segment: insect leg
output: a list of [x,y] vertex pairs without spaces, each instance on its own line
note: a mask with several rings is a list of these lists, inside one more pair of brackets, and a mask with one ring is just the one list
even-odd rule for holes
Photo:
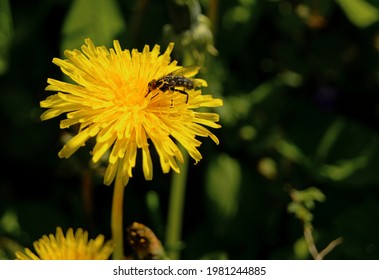
[[189,95],[186,91],[181,90],[174,87],[170,87],[171,92],[172,91],[176,91],[182,94],[186,95],[186,102],[184,103],[188,103]]

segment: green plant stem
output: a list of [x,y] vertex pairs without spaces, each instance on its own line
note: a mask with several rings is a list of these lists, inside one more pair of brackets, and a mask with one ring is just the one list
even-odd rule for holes
[[123,238],[123,217],[124,187],[120,176],[116,176],[114,188],[112,207],[111,220],[112,239],[115,244],[115,249],[112,256],[114,260],[119,260],[124,259]]
[[181,171],[180,174],[173,174],[170,193],[169,204],[167,227],[166,236],[166,244],[167,256],[171,259],[179,259],[180,255],[182,225],[183,219],[184,200],[185,196],[188,162],[189,158],[188,154],[181,149],[183,154],[184,161],[180,168]]
[[217,25],[218,19],[219,1],[220,0],[210,0],[208,6],[208,18],[210,19],[212,31],[214,38],[216,37]]

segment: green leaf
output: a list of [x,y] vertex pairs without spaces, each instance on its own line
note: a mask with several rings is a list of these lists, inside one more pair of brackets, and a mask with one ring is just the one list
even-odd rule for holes
[[345,13],[352,23],[361,28],[367,27],[379,20],[379,10],[374,6],[367,2],[363,0],[337,0],[337,1]]
[[75,0],[72,5],[63,26],[63,35],[62,50],[78,48],[83,44],[85,38],[89,37],[97,45],[109,45],[116,37],[118,35],[125,30],[125,24],[115,0],[103,1],[105,0]]
[[238,209],[240,192],[242,174],[241,173],[241,168],[239,162],[225,154],[221,154],[210,164],[206,178],[206,188],[212,220],[215,223],[215,227],[219,229],[223,229],[231,219],[235,217]]
[[329,126],[326,130],[319,143],[319,145],[316,152],[316,155],[319,160],[325,160],[333,147],[340,136],[342,131],[345,126],[345,122],[340,119],[335,119]]
[[276,150],[283,156],[288,159],[301,165],[309,168],[313,165],[309,159],[303,152],[300,148],[293,143],[290,142],[283,139],[283,140],[278,141],[276,145],[275,146]]
[[316,153],[316,157],[319,164],[315,169],[320,177],[335,181],[351,180],[354,176],[361,180],[366,180],[365,171],[375,165],[374,161],[376,160],[378,152],[378,136],[376,132],[363,126],[358,123],[340,119],[336,119],[326,130],[321,140]]
[[248,94],[249,99],[251,106],[254,106],[259,104],[263,102],[267,99],[273,94],[282,86],[283,86],[282,79],[274,79],[267,81],[259,85]]
[[331,165],[327,164],[321,166],[319,171],[321,176],[326,177],[335,181],[340,181],[346,179],[351,176],[357,171],[366,167],[370,160],[370,156],[366,155],[362,155],[364,156],[359,156],[355,158],[347,160],[341,160],[335,164]]

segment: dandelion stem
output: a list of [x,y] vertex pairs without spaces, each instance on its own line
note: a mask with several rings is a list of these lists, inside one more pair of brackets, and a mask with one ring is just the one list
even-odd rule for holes
[[180,168],[181,172],[178,174],[174,173],[172,178],[170,194],[169,203],[168,218],[166,236],[166,244],[167,254],[170,259],[179,259],[180,254],[183,213],[185,193],[186,186],[187,172],[188,162],[189,158],[188,154],[182,150],[184,160],[182,165]]
[[123,240],[123,217],[124,187],[122,183],[122,176],[116,176],[114,188],[112,207],[111,220],[112,239],[115,244],[115,249],[113,255],[113,259],[117,260],[124,259]]

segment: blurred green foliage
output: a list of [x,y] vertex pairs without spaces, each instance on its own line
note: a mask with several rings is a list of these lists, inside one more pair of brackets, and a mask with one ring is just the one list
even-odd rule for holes
[[[206,54],[202,75],[210,86],[203,91],[224,99],[225,106],[216,109],[220,115],[223,128],[214,132],[220,139],[220,145],[216,146],[205,138],[201,149],[204,159],[195,166],[190,163],[183,224],[183,259],[286,259],[311,258],[303,241],[302,224],[287,210],[292,200],[285,187],[302,190],[314,185],[317,189],[313,194],[324,194],[326,199],[304,214],[311,215],[315,242],[321,249],[340,235],[345,240],[325,258],[336,259],[379,259],[379,171],[379,106],[379,3],[374,0],[270,0],[239,0],[227,1],[201,0],[200,5],[202,13],[209,16],[218,55]],[[112,39],[118,39],[124,48],[141,48],[146,44],[165,44],[163,33],[176,15],[168,12],[167,2],[156,0],[133,1],[43,0],[34,1],[0,0],[0,105],[2,174],[0,180],[0,258],[12,258],[12,247],[29,246],[42,235],[54,232],[56,226],[86,228],[94,236],[100,232],[110,238],[110,213],[112,187],[103,186],[99,168],[88,169],[90,157],[85,147],[68,160],[60,160],[57,155],[66,132],[59,130],[59,120],[40,121],[39,101],[45,99],[48,93],[44,92],[47,77],[61,78],[61,72],[51,63],[52,57],[60,57],[64,49],[79,48],[86,37],[91,37],[95,43],[112,47]],[[136,221],[148,225],[163,241],[166,219],[170,176],[161,174],[157,163],[154,181],[145,182],[138,166],[125,194],[125,225]]]

